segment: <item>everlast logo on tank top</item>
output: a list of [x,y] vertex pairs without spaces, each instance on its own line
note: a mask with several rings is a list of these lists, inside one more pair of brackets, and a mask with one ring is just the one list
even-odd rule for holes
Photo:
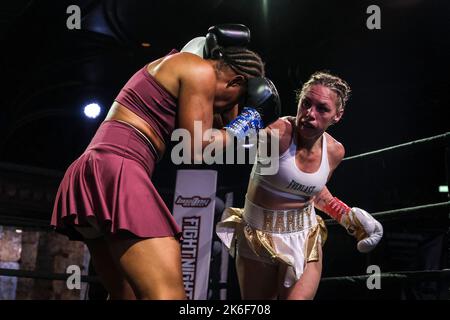
[[303,185],[293,180],[291,180],[291,181],[287,187],[287,189],[291,189],[293,190],[302,192],[306,194],[311,194],[314,190],[317,187],[315,186],[309,186]]

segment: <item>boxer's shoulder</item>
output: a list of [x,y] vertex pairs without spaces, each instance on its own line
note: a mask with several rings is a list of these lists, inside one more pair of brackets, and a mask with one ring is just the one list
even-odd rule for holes
[[271,130],[275,129],[278,130],[279,134],[279,136],[282,136],[284,134],[290,134],[292,131],[292,124],[291,122],[292,120],[288,118],[294,118],[292,117],[282,117],[280,118],[279,118],[268,126]]
[[194,54],[187,52],[179,52],[165,57],[161,60],[159,64],[153,67],[161,72],[166,72],[175,73],[180,76],[192,77],[194,75],[196,76],[195,79],[203,77],[207,77],[208,78],[216,76],[216,71],[212,64],[206,60]]
[[331,167],[335,167],[341,162],[345,155],[345,149],[342,143],[341,143],[329,134],[325,132],[324,135],[326,135],[327,141],[327,149],[329,158]]
[[[279,140],[279,148],[280,154],[285,152],[291,143],[292,131],[293,130],[292,121],[296,119],[292,117],[281,117],[267,127],[269,131],[271,136],[276,136]],[[293,118],[293,120],[289,118]]]

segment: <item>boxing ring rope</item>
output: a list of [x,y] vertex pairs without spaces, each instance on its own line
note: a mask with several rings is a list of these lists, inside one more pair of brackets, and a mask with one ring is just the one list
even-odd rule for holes
[[450,133],[450,132],[446,132],[446,133],[430,137],[409,142],[380,149],[360,154],[352,156],[346,157],[343,160],[343,161],[356,159],[374,155],[388,151],[399,149],[406,147],[410,147],[432,142],[444,142],[449,143]]
[[[50,273],[28,270],[19,270],[0,268],[0,274],[4,276],[18,277],[47,280],[55,280],[66,281],[70,274],[58,273]],[[384,272],[379,275],[382,278],[389,278],[401,280],[407,279],[409,277],[413,276],[419,278],[431,278],[437,275],[442,276],[445,278],[450,277],[450,269],[443,269],[441,270],[407,271]],[[374,275],[368,274],[366,275],[345,276],[335,277],[325,277],[321,279],[321,282],[326,283],[341,280],[354,282],[359,281],[363,281]],[[100,283],[99,277],[95,276],[80,275],[81,282]]]
[[[433,143],[439,143],[448,148],[450,132],[405,143],[384,148],[344,158],[344,161],[359,159],[399,149]],[[395,281],[406,281],[412,279],[436,279],[436,277],[450,279],[450,269],[444,269],[440,270],[410,271],[385,272],[378,275],[384,279],[391,279]],[[411,207],[389,210],[373,213],[372,215],[380,220],[391,219],[408,214],[412,212],[423,211],[430,209],[450,207],[450,201],[428,204]],[[6,276],[50,280],[56,280],[65,281],[71,274],[51,273],[32,270],[17,270],[0,268],[0,276]],[[0,221],[21,226],[50,231],[51,229],[47,222],[40,220],[27,218],[9,217],[0,216]],[[320,282],[325,284],[334,282],[347,281],[354,283],[366,280],[373,275],[369,274],[363,275],[334,277],[323,277]],[[99,282],[98,276],[93,276],[81,275],[81,282],[86,282],[90,283]],[[325,219],[326,225],[335,225],[338,223],[331,219]],[[218,191],[230,190],[230,187],[218,187]],[[163,189],[162,192],[173,192],[173,190]]]
[[[396,209],[384,211],[373,213],[371,215],[380,220],[384,220],[389,219],[398,218],[399,214],[402,216],[405,214],[416,211],[424,210],[432,208],[450,207],[450,201],[446,201],[448,202],[443,202],[430,204],[411,207]],[[326,224],[329,225],[334,225],[338,223],[334,220],[330,219],[325,219]]]
[[[66,281],[71,274],[61,273],[50,273],[42,271],[28,270],[22,270],[10,269],[0,268],[0,275],[5,276],[25,278],[39,279],[44,280],[57,280]],[[95,276],[80,275],[80,282],[96,283],[100,283],[99,277]]]
[[0,214],[0,225],[12,226],[30,228],[30,230],[49,231],[53,230],[52,229],[52,228],[49,224],[49,222],[41,219],[26,218],[18,217],[5,216]]
[[[446,171],[448,180],[448,152],[450,137],[450,131],[442,134],[409,142],[351,156],[344,158],[344,161],[359,159],[377,155],[382,153],[426,144],[435,143],[447,148],[446,159]],[[384,279],[401,282],[419,280],[446,280],[450,279],[450,269],[444,269],[440,270],[428,270],[406,271],[383,272],[379,274],[380,279]],[[413,212],[425,212],[429,209],[446,208],[450,208],[450,201],[441,202],[410,207],[389,210],[372,213],[371,215],[381,221],[396,219],[401,218]],[[330,284],[342,282],[347,282],[357,284],[361,282],[366,281],[369,277],[373,277],[373,274],[366,274],[362,275],[329,277],[323,277],[320,284]],[[336,221],[332,219],[324,219],[327,226],[337,225]]]
[[[444,269],[440,270],[431,270],[409,271],[403,271],[385,272],[378,274],[381,278],[398,280],[403,281],[411,278],[430,279],[434,279],[437,275],[444,278],[450,278],[450,269]],[[325,277],[321,279],[321,283],[329,283],[335,281],[348,281],[356,283],[358,281],[366,281],[369,277],[373,277],[373,274],[368,274],[366,275],[349,276],[331,277]]]
[[377,275],[372,274],[352,276],[330,277],[325,277],[320,280],[320,285],[322,288],[328,286],[335,288],[338,284],[344,284],[347,289],[349,285],[357,288],[358,287],[366,285],[369,277],[372,279],[376,277],[385,284],[400,284],[400,289],[402,293],[404,293],[408,283],[427,281],[431,281],[435,282],[437,287],[439,288],[438,299],[446,298],[446,293],[443,293],[443,288],[447,288],[450,281],[450,269],[443,269],[441,270],[402,271],[384,272]]

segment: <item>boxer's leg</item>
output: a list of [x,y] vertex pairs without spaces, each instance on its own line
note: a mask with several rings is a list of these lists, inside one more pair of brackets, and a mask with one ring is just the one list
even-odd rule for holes
[[292,286],[289,288],[282,287],[280,291],[280,298],[288,300],[312,300],[316,293],[320,282],[322,269],[322,250],[321,246],[318,246],[319,256],[319,260],[317,261],[306,263],[306,265],[303,273],[299,280]]
[[180,245],[179,241],[172,237],[167,237],[140,239],[128,237],[121,235],[113,235],[108,237],[108,245],[114,261],[120,268],[133,289],[138,299],[162,299],[166,300],[185,299],[186,297],[182,275]]
[[236,256],[236,267],[242,299],[250,300],[253,299],[276,299],[278,294],[277,292],[278,286],[278,266],[275,264],[269,264],[239,255]]
[[104,238],[98,238],[96,239],[84,240],[89,250],[94,267],[103,285],[109,294],[109,299],[116,300],[116,299],[125,300],[132,300],[136,299],[134,292],[121,270],[115,265],[114,260],[109,251],[108,246]]

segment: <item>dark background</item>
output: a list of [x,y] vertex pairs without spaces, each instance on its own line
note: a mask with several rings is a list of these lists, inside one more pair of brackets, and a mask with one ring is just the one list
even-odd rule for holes
[[[353,94],[342,122],[330,130],[345,146],[350,155],[442,133],[448,130],[449,49],[450,5],[444,0],[400,0],[377,2],[381,9],[381,30],[370,30],[366,28],[367,8],[373,1],[313,1],[263,0],[135,1],[3,1],[1,11],[1,64],[2,76],[1,99],[1,139],[0,160],[10,162],[62,170],[83,150],[102,119],[88,122],[82,114],[82,107],[89,101],[98,101],[106,110],[128,78],[144,64],[175,48],[179,49],[193,37],[204,35],[210,25],[229,22],[244,23],[252,30],[251,48],[260,53],[266,63],[268,76],[273,79],[281,95],[284,115],[295,115],[296,107],[293,91],[316,70],[327,69],[345,78],[352,86]],[[81,6],[82,30],[68,30],[66,26],[66,9],[71,3]],[[143,42],[150,43],[150,48],[141,47]]]
[[[147,62],[167,53],[173,48],[179,49],[193,37],[205,35],[209,26],[222,23],[243,23],[252,30],[251,48],[261,54],[266,64],[267,74],[275,83],[281,96],[284,115],[296,115],[295,91],[316,70],[328,70],[344,78],[351,85],[353,92],[342,121],[328,131],[345,146],[347,155],[352,155],[444,133],[449,131],[450,47],[450,3],[444,0],[340,1],[290,0],[208,0],[190,1],[169,0],[37,1],[3,1],[0,6],[1,40],[0,66],[2,82],[0,92],[0,162],[63,171],[86,147],[116,95],[130,76]],[[370,212],[448,201],[448,194],[438,192],[438,185],[448,185],[448,141],[434,143],[385,153],[368,158],[344,161],[329,184],[330,189],[349,204],[361,207]],[[386,270],[412,270],[447,267],[447,238],[438,239],[448,231],[447,209],[413,216],[407,221],[392,221],[385,224],[385,236],[377,252],[368,257],[355,253],[353,241],[338,229],[334,243],[343,240],[346,249],[335,249],[332,242],[325,247],[327,260],[324,269],[324,275],[363,274],[367,263],[375,261]],[[250,165],[228,165],[214,168],[219,170],[219,193],[234,189],[236,205],[242,205]],[[154,179],[170,208],[175,180],[175,167],[167,156],[158,166]],[[81,7],[82,30],[68,30],[66,26],[66,7],[74,3]],[[375,3],[381,7],[381,30],[370,30],[366,27],[367,7]],[[89,120],[83,116],[82,106],[95,100],[105,108],[99,119]],[[434,240],[436,253],[430,258],[427,248]],[[405,251],[405,243],[410,244],[411,254]],[[51,216],[49,212],[39,217],[46,220]],[[392,249],[400,243],[400,252]]]

